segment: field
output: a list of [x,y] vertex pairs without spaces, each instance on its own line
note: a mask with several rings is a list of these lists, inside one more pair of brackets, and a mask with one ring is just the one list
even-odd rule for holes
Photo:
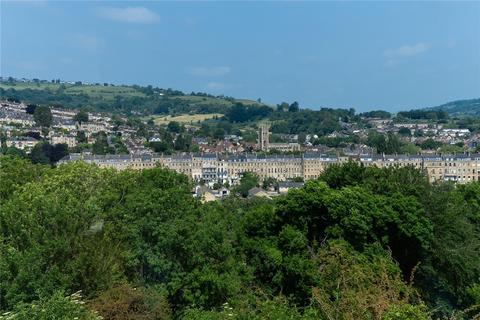
[[172,121],[174,121],[186,124],[194,124],[198,122],[201,122],[205,120],[211,119],[215,117],[222,117],[223,115],[224,114],[215,113],[211,113],[209,114],[187,114],[175,116],[173,117],[169,115],[167,116],[157,116],[153,117],[156,124],[159,125],[163,125],[167,124]]
[[[141,97],[145,96],[143,93],[131,87],[125,86],[114,86],[92,85],[84,85],[64,84],[65,88],[65,93],[70,94],[86,94],[92,97],[101,98],[108,100],[113,100],[114,97],[118,95],[125,96],[136,96]],[[50,90],[55,91],[60,88],[61,84],[51,83],[37,83],[27,82],[29,83],[17,82],[13,84],[2,82],[4,83],[0,83],[0,88],[7,89],[23,90],[27,89],[36,90]]]
[[[175,95],[167,92],[162,95],[157,94],[149,95],[147,89],[136,86],[115,85],[91,84],[62,84],[47,82],[23,82],[19,81],[13,82],[1,81],[0,88],[5,90],[12,89],[16,91],[4,93],[8,97],[30,103],[50,105],[62,105],[68,108],[80,108],[84,106],[89,106],[101,112],[123,112],[128,113],[135,111],[142,115],[159,114],[155,110],[159,104],[163,103],[169,107],[171,115],[179,114],[184,116],[177,116],[173,120],[185,123],[194,123],[211,118],[218,114],[225,114],[233,104],[239,102],[250,105],[263,105],[256,101],[245,99],[234,99],[230,98],[199,95]],[[171,119],[161,120],[165,116],[157,116],[157,123],[165,123]],[[116,97],[124,98],[117,103]]]
[[[198,105],[207,104],[215,104],[230,105],[233,103],[228,100],[220,98],[199,96],[186,95],[184,96],[179,96],[178,98]],[[252,100],[244,99],[234,99],[235,102],[240,102],[245,104],[262,105],[256,101]]]

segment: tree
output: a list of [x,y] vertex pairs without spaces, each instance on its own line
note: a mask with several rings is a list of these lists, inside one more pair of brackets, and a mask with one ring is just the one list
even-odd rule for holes
[[47,169],[47,166],[35,165],[25,159],[12,155],[5,156],[0,156],[0,181],[3,181],[0,185],[0,205],[7,201],[11,195],[18,191],[24,184],[40,179]]
[[87,143],[87,139],[86,135],[84,131],[77,131],[77,135],[76,138],[78,143]]
[[381,110],[375,110],[373,111],[365,112],[360,114],[361,117],[372,118],[390,119],[391,117],[391,113]]
[[178,150],[189,151],[190,147],[192,143],[192,137],[189,135],[181,134],[179,135],[178,135],[175,141],[174,146],[175,150]]
[[89,121],[89,113],[84,110],[80,110],[74,117],[74,121],[81,123],[84,123]]
[[411,136],[411,131],[410,129],[405,127],[401,127],[398,132],[400,135],[405,136]]
[[159,114],[168,114],[169,112],[169,105],[164,103],[161,103],[155,108],[154,113]]
[[425,150],[435,150],[442,146],[442,143],[434,140],[430,138],[421,143],[420,147]]
[[36,109],[38,106],[35,104],[28,104],[26,108],[26,113],[28,114],[32,114],[32,115],[34,114]]
[[370,131],[368,135],[367,140],[367,145],[376,148],[378,153],[392,154],[399,153],[401,150],[402,144],[396,135],[390,132],[386,135],[380,134],[374,131]]
[[278,189],[278,183],[277,179],[276,179],[272,177],[265,178],[262,184],[262,188],[266,190],[267,190],[270,188],[272,188],[276,190]]
[[50,127],[53,121],[53,117],[50,108],[46,106],[39,106],[35,108],[34,115],[34,119],[37,124],[38,125],[44,127]]
[[322,181],[308,181],[302,189],[291,190],[286,197],[279,200],[278,210],[285,224],[291,224],[300,229],[306,229],[309,242],[320,242],[325,238],[343,238],[353,245],[356,249],[360,249],[369,244],[377,242],[387,247],[391,248],[393,256],[399,263],[403,271],[408,275],[419,261],[425,251],[429,246],[432,235],[432,226],[419,202],[412,196],[406,196],[399,193],[388,195],[376,195],[362,187],[345,187],[339,190],[331,190]]
[[52,145],[47,142],[40,142],[33,147],[29,156],[33,163],[48,164],[52,164],[57,162],[64,157],[69,154],[68,150],[68,146],[65,144],[58,144]]
[[290,105],[288,108],[288,112],[298,112],[299,110],[299,105],[297,101],[296,101],[291,104]]
[[50,145],[46,142],[40,142],[35,145],[32,149],[29,155],[29,157],[32,162],[32,163],[39,164],[51,164],[50,160],[48,156],[48,150]]
[[416,279],[424,294],[425,299],[435,307],[438,316],[448,315],[456,308],[465,308],[469,306],[469,287],[478,282],[480,275],[480,237],[478,219],[475,223],[475,215],[478,215],[478,207],[475,199],[480,199],[480,194],[478,190],[478,181],[473,184],[455,190],[452,185],[442,185],[434,186],[430,192],[424,197],[425,207],[429,218],[434,227],[434,235],[431,246],[425,260],[420,266]]
[[5,148],[3,153],[6,155],[17,156],[15,157],[26,158],[27,156],[27,155],[25,151],[17,148],[13,146]]
[[69,154],[68,148],[68,144],[56,144],[51,146],[48,156],[52,164],[57,162]]
[[419,147],[411,143],[405,143],[401,148],[401,153],[404,154],[408,154],[413,155],[417,154],[422,150]]
[[172,149],[172,145],[165,141],[160,141],[158,142],[151,142],[149,143],[149,147],[153,149],[155,152],[162,153],[169,153]]
[[45,296],[51,296],[56,291],[75,292],[79,290],[90,293],[109,287],[121,278],[120,256],[118,244],[110,242],[102,231],[104,214],[99,208],[107,208],[111,202],[117,200],[115,193],[111,193],[111,171],[80,163],[60,166],[43,178],[27,184],[9,198],[1,207],[0,234],[2,241],[0,245],[2,285],[0,295],[2,308],[11,307],[20,302],[30,302]]
[[248,195],[248,191],[253,188],[259,186],[259,178],[255,173],[249,172],[245,172],[242,176],[240,180],[240,184],[235,188],[235,192],[239,194],[243,197],[247,197]]
[[374,244],[366,248],[365,252],[359,252],[353,249],[351,245],[342,240],[330,240],[321,246],[314,259],[319,266],[320,279],[321,287],[314,287],[313,292],[314,300],[319,304],[322,315],[327,319],[383,319],[386,315],[391,314],[393,319],[403,319],[393,317],[392,309],[396,310],[403,309],[406,304],[414,310],[417,317],[407,319],[411,320],[430,319],[423,305],[415,306],[409,304],[416,301],[415,291],[404,282],[401,271],[387,251],[383,250],[379,245]]
[[[103,155],[111,152],[112,150],[109,149],[108,139],[107,136],[105,132],[101,131],[96,135],[96,139],[95,142],[92,147],[92,153],[94,154]],[[115,153],[115,150],[112,152]]]
[[167,126],[167,129],[171,132],[176,133],[180,133],[182,131],[182,127],[181,127],[179,122],[175,121],[170,121]]
[[277,111],[280,112],[288,111],[289,107],[289,104],[286,102],[282,102],[282,103],[277,105]]

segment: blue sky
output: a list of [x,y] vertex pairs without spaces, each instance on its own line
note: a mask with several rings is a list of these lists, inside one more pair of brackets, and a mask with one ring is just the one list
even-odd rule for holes
[[122,84],[139,84],[178,89],[186,92],[197,91],[261,100],[272,104],[297,100],[303,106],[312,108],[327,107],[352,107],[360,111],[375,109],[397,110],[437,105],[454,99],[480,97],[480,2],[151,2],[119,2],[23,1],[17,2],[1,1],[1,75],[30,78],[76,80]]

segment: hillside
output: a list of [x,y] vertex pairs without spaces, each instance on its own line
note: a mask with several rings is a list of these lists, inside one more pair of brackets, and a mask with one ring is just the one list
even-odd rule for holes
[[448,112],[450,116],[455,117],[478,116],[480,116],[480,98],[475,98],[477,99],[473,99],[459,100],[450,102],[435,107],[427,108],[429,110],[444,111]]
[[132,113],[144,115],[161,114],[169,114],[173,115],[190,113],[191,114],[225,114],[232,105],[237,102],[254,105],[264,105],[255,101],[243,99],[239,100],[229,97],[211,95],[204,93],[196,93],[186,94],[177,90],[156,88],[151,86],[146,87],[105,84],[58,83],[54,82],[38,81],[26,82],[9,80],[0,82],[0,99],[11,99],[30,103],[52,105],[57,105],[68,108],[75,108],[88,107],[95,111]]

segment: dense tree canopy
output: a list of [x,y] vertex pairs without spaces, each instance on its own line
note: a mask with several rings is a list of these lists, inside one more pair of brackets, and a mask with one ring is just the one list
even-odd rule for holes
[[[307,181],[304,187],[272,200],[256,198],[246,199],[233,195],[223,201],[203,204],[191,196],[192,186],[186,176],[161,168],[117,171],[80,163],[69,163],[54,168],[3,155],[0,159],[0,270],[0,311],[20,319],[120,319],[383,319],[429,319],[445,315],[453,319],[471,319],[475,314],[480,295],[480,215],[480,183],[474,183],[464,186],[430,185],[422,173],[412,168],[368,168],[351,163],[329,167],[318,180]],[[245,174],[242,184],[258,185],[258,177]]]

